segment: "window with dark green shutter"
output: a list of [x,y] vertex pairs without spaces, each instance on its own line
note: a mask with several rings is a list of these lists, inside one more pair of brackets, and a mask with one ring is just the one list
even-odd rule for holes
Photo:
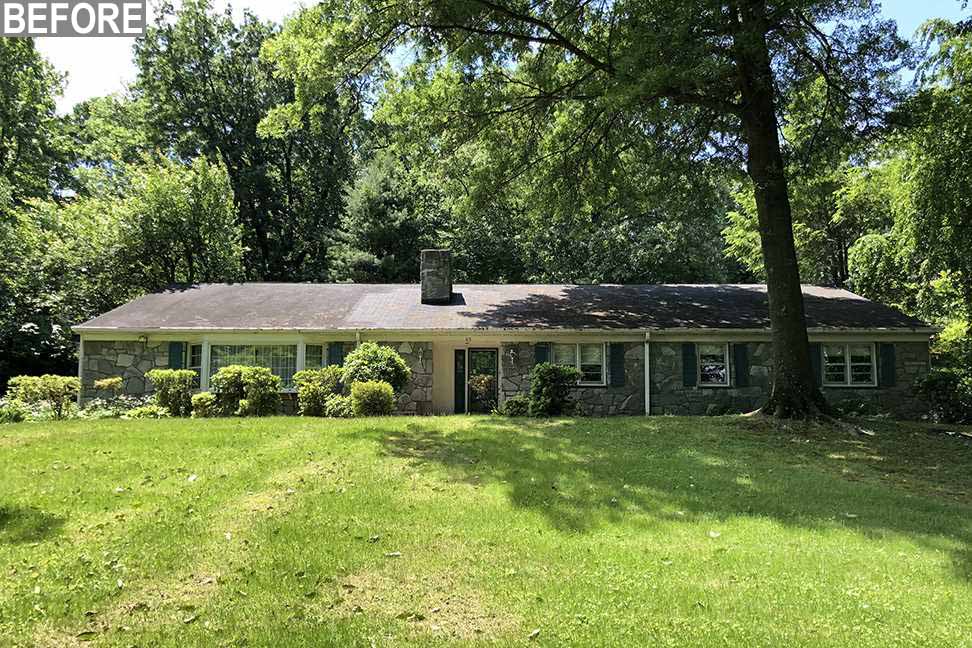
[[539,364],[549,362],[550,347],[549,343],[538,343],[534,346],[535,358],[535,364]]
[[333,342],[328,345],[328,365],[343,365],[344,357],[344,346],[343,342]]
[[896,385],[896,351],[894,343],[881,343],[879,351],[879,360],[880,364],[879,371],[879,386],[884,387],[892,387]]
[[625,345],[622,343],[610,343],[610,385],[614,387],[622,387],[625,383]]
[[682,353],[683,385],[687,387],[694,387],[697,383],[697,377],[698,371],[697,364],[696,345],[690,342],[682,343]]
[[168,364],[170,369],[180,369],[184,368],[185,352],[185,342],[169,342],[169,360]]
[[733,345],[733,361],[735,376],[735,383],[737,387],[748,387],[750,384],[750,369],[748,347],[747,343],[737,343]]

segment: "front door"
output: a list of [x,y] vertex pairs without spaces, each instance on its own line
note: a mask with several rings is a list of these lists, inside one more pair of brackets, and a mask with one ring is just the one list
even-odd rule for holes
[[469,413],[489,413],[496,409],[498,402],[498,351],[494,349],[469,349],[468,356],[467,389],[469,405],[468,409]]

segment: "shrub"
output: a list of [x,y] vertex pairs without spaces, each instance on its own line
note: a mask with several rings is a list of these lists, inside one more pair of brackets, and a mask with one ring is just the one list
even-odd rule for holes
[[487,374],[477,374],[470,377],[468,381],[469,390],[477,402],[483,406],[483,411],[492,411],[497,407],[496,393],[495,391],[496,381],[494,376]]
[[119,376],[116,376],[94,381],[94,387],[97,391],[108,392],[115,394],[121,390],[123,385],[123,379]]
[[280,402],[281,379],[265,367],[249,367],[238,365],[230,365],[219,370],[211,379],[211,386],[215,394],[217,414],[225,416],[262,416],[274,414],[278,409]]
[[333,396],[341,393],[342,387],[343,369],[335,364],[321,369],[300,371],[293,376],[296,384],[300,414],[304,416],[325,416],[326,402]]
[[170,416],[169,410],[157,404],[154,403],[132,409],[121,417],[125,419],[157,419],[166,418]]
[[79,377],[52,375],[48,374],[40,376],[16,376],[9,381],[8,396],[13,400],[17,400],[27,405],[43,404],[49,407],[53,417],[59,420],[65,418],[69,414],[80,389],[81,384]]
[[515,395],[505,400],[502,406],[497,412],[504,416],[515,417],[522,417],[529,416],[530,412],[530,399],[524,395]]
[[202,392],[193,395],[191,399],[192,413],[192,418],[211,418],[218,415],[217,402],[216,396],[210,392]]
[[353,382],[351,389],[351,401],[352,411],[355,416],[386,416],[393,413],[395,404],[394,390],[389,383],[382,381]]
[[92,399],[85,404],[79,415],[84,418],[91,419],[120,418],[130,410],[152,403],[154,397],[147,395],[127,395],[124,394],[105,399],[98,398]]
[[146,376],[153,384],[155,388],[155,402],[169,412],[171,416],[185,417],[190,416],[192,411],[192,404],[191,400],[195,387],[196,374],[193,370],[177,369],[155,369],[147,372]]
[[29,418],[31,413],[29,408],[24,404],[17,400],[0,400],[0,424],[15,423],[23,422]]
[[534,416],[557,416],[570,413],[573,407],[570,398],[570,390],[575,387],[580,377],[580,373],[576,368],[546,363],[536,364],[531,372],[530,407],[530,413]]
[[411,376],[411,371],[405,361],[394,349],[371,342],[365,342],[359,346],[345,358],[343,380],[346,385],[352,385],[357,382],[365,382],[382,381],[388,383],[396,394],[405,388]]
[[352,401],[350,397],[338,394],[330,396],[325,403],[324,411],[324,415],[331,418],[350,418],[354,416],[352,405]]
[[925,398],[929,406],[929,414],[935,421],[951,423],[961,423],[972,422],[972,373],[955,369],[940,369],[931,372],[916,383],[916,392]]

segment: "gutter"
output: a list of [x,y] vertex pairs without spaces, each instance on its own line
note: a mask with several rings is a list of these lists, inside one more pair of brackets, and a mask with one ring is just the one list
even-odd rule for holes
[[651,416],[651,398],[650,375],[650,331],[645,329],[644,338],[644,392],[645,416]]

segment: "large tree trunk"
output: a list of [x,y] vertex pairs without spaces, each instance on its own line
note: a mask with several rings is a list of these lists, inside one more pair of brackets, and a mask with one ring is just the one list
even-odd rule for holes
[[787,181],[778,132],[774,80],[767,44],[763,2],[752,2],[739,12],[741,29],[736,36],[733,51],[738,70],[742,107],[741,115],[747,148],[747,170],[753,182],[767,286],[774,359],[773,389],[763,411],[782,418],[811,418],[829,410],[812,373],[801,283],[794,242]]

